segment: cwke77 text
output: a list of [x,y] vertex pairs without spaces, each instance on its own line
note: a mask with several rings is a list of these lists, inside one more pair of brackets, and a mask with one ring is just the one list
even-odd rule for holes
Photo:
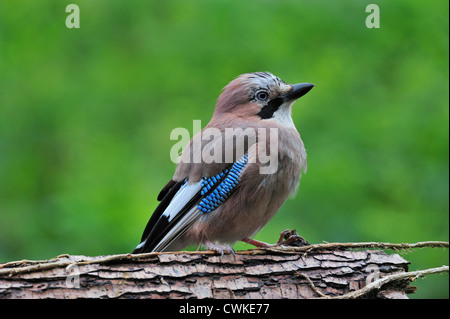
[[250,303],[228,303],[224,304],[222,308],[217,307],[204,305],[189,305],[189,302],[184,305],[180,306],[179,313],[182,314],[204,314],[209,317],[213,311],[226,313],[227,314],[247,314],[258,314],[267,313],[269,308],[269,304]]

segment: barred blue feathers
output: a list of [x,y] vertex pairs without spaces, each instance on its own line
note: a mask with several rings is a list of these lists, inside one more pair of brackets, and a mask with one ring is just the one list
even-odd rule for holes
[[239,182],[241,174],[248,162],[248,157],[246,153],[241,159],[234,163],[230,169],[226,169],[215,176],[202,179],[202,184],[201,195],[204,196],[200,201],[197,208],[203,213],[209,213],[221,205],[231,194],[237,186]]

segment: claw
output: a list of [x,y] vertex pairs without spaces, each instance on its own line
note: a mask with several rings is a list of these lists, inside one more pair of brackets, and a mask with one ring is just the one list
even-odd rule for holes
[[310,245],[308,241],[306,241],[303,237],[299,236],[296,230],[295,229],[291,230],[287,229],[280,233],[280,237],[277,243],[279,245],[296,246],[298,247]]
[[256,247],[263,248],[278,246],[282,245],[293,246],[298,246],[298,247],[310,245],[304,238],[298,235],[295,229],[291,230],[287,229],[283,231],[282,231],[278,240],[276,244],[270,244],[256,240],[248,238],[243,238],[245,239],[241,240]]
[[216,252],[222,255],[221,256],[222,258],[225,253],[229,254],[232,254],[235,258],[235,252],[233,248],[231,246],[227,245],[221,245],[208,241],[206,241],[202,244],[204,244],[206,249],[215,251]]
[[297,234],[295,229],[291,231],[288,229],[284,229],[280,234],[279,238],[277,242],[277,244],[281,244],[284,240],[288,239],[291,235]]

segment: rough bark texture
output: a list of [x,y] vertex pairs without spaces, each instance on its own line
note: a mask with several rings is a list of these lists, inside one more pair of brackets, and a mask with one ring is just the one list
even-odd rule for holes
[[[0,298],[259,298],[315,298],[327,296],[339,296],[359,289],[381,277],[407,271],[409,262],[397,254],[390,255],[378,250],[334,250],[302,252],[296,251],[254,250],[237,252],[235,257],[228,255],[222,257],[208,252],[159,253],[136,255],[121,255],[97,257],[75,256],[63,255],[48,261],[19,261],[0,265]],[[364,298],[405,298],[409,287],[409,280],[401,280],[386,285],[365,295]]]

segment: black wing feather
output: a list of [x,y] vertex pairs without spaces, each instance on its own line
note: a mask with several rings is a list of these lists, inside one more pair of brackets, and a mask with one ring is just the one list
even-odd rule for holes
[[198,204],[198,201],[202,198],[199,191],[183,208],[180,212],[176,214],[174,218],[170,221],[166,216],[162,216],[159,218],[147,237],[145,244],[137,250],[141,250],[141,252],[151,252],[160,242],[172,228],[175,225],[179,222],[192,207]]
[[144,230],[143,234],[141,238],[141,242],[145,240],[148,236],[172,200],[175,195],[181,187],[185,181],[180,181],[172,184],[169,190],[165,190],[167,187],[170,183],[164,188],[165,194],[163,198],[159,199],[161,195],[162,191],[158,197],[159,200],[161,200],[160,204],[158,205],[147,224]]

